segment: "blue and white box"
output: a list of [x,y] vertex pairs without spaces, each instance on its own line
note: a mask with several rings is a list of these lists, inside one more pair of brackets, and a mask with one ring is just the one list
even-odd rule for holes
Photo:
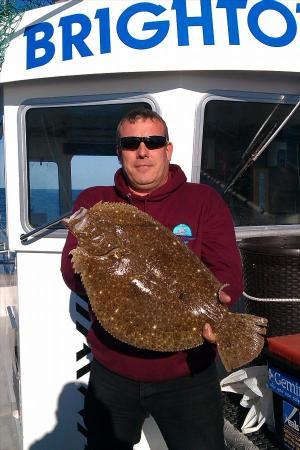
[[292,376],[288,375],[284,372],[276,368],[269,366],[268,382],[268,386],[273,392],[277,394],[284,399],[291,401],[295,406],[300,406],[300,384],[299,379]]
[[295,406],[284,400],[283,401],[283,425],[284,423],[283,433],[284,445],[286,449],[291,450],[298,450],[300,447],[300,413],[299,408]]

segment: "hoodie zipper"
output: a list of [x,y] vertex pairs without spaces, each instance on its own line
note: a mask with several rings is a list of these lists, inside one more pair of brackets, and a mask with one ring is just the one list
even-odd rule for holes
[[133,194],[129,193],[128,194],[127,193],[125,197],[127,201],[127,202],[132,205],[133,203],[132,195]]
[[[127,193],[125,197],[127,202],[132,205],[135,206],[134,200],[131,193]],[[140,209],[144,212],[146,212],[147,207],[146,209],[147,200],[148,196],[146,196],[142,199],[141,200],[142,205],[143,203],[143,208],[138,208]]]
[[146,206],[148,202],[148,196],[144,197],[144,203],[143,201],[144,208],[144,212],[146,212],[146,208],[147,210]]

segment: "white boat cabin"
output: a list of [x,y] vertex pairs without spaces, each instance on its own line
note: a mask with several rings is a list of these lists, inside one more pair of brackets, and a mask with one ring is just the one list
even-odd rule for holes
[[[180,165],[191,182],[210,184],[223,195],[233,214],[237,237],[300,234],[300,64],[300,9],[297,0],[149,0],[145,2],[137,0],[72,0],[25,12],[15,29],[6,52],[1,74],[3,129],[2,146],[5,175],[0,175],[0,190],[5,191],[6,219],[2,230],[4,254],[15,260],[18,297],[10,312],[16,318],[17,360],[13,359],[13,378],[19,416],[16,420],[20,431],[20,450],[85,449],[84,427],[81,414],[91,355],[85,341],[86,331],[89,325],[86,303],[68,290],[60,275],[60,259],[67,232],[60,223],[31,235],[25,235],[69,212],[78,193],[90,185],[112,185],[114,173],[119,166],[115,151],[115,132],[118,121],[127,111],[141,105],[159,112],[166,120],[174,147],[173,162]],[[139,450],[164,448],[151,422],[146,422]]]

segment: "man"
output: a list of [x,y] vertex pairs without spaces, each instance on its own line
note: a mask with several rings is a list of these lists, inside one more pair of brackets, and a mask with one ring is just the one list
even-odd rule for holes
[[[94,358],[85,404],[85,420],[88,430],[88,445],[90,450],[107,450],[130,449],[139,441],[144,420],[150,414],[154,417],[170,450],[220,450],[224,448],[222,403],[220,389],[215,364],[215,336],[209,325],[204,326],[203,335],[206,340],[203,345],[188,351],[165,353],[141,350],[120,342],[108,334],[94,319],[88,337]],[[74,212],[81,206],[88,208],[100,201],[127,202],[148,213],[175,233],[179,231],[186,243],[203,261],[221,282],[229,284],[219,296],[221,302],[228,303],[237,299],[242,291],[242,273],[240,257],[236,244],[232,219],[227,207],[219,195],[208,186],[188,183],[184,174],[178,166],[170,164],[173,147],[169,141],[167,125],[157,113],[145,109],[130,113],[121,120],[117,130],[117,152],[122,168],[115,173],[115,187],[92,187],[82,192],[75,203]],[[86,294],[78,276],[73,273],[69,252],[76,246],[76,239],[69,233],[62,257],[62,274],[68,286],[79,294]]]

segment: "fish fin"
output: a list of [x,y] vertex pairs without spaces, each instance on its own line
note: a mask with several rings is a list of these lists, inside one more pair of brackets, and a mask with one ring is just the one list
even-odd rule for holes
[[72,265],[75,272],[75,273],[79,273],[82,271],[86,264],[89,260],[89,255],[87,251],[83,248],[79,246],[76,247],[76,248],[70,251],[69,255],[73,256],[72,257]]
[[229,372],[250,362],[260,354],[263,348],[265,340],[264,336],[266,333],[267,319],[260,317],[248,314],[228,313],[223,323],[217,333],[217,343],[219,355],[226,370]]

